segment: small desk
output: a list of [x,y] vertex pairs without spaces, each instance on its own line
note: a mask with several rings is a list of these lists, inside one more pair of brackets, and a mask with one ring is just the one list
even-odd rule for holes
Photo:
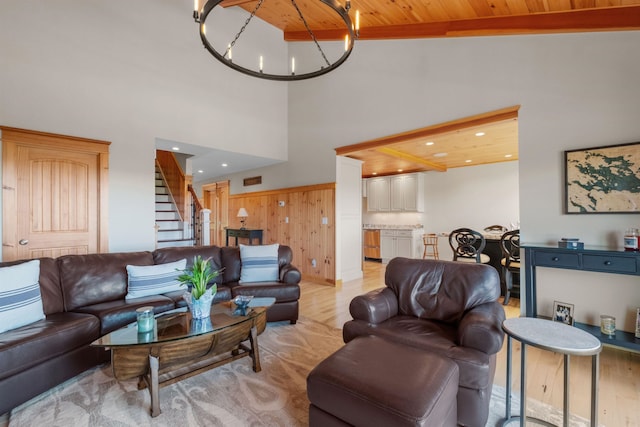
[[[526,419],[548,427],[554,425],[542,420],[526,416],[526,346],[530,345],[541,349],[564,354],[564,390],[563,413],[563,427],[569,426],[569,385],[570,355],[583,356],[592,356],[591,403],[591,427],[597,427],[598,405],[599,355],[602,349],[602,344],[596,337],[580,329],[558,322],[536,318],[523,317],[506,319],[503,323],[502,328],[507,334],[507,354],[506,403],[506,414],[502,426],[508,425],[515,420],[520,420],[520,426],[524,426]],[[520,416],[511,416],[511,386],[512,374],[511,370],[512,354],[512,338],[522,342],[521,353],[521,381]]]
[[229,246],[229,237],[235,237],[235,246],[238,246],[238,238],[247,238],[249,241],[249,245],[253,245],[253,240],[257,239],[259,245],[262,245],[263,231],[262,229],[234,229],[226,228],[226,246]]

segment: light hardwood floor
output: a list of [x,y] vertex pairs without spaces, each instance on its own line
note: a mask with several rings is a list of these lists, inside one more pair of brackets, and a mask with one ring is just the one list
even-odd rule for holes
[[[606,346],[600,355],[599,423],[607,427],[640,426],[640,354],[611,348]],[[301,282],[300,315],[339,328],[351,318],[348,307],[353,297],[384,286],[384,264],[372,262],[364,262],[364,279],[347,282],[337,288],[305,281]],[[529,347],[527,354],[527,389],[528,397],[551,405],[557,408],[562,408],[563,396],[563,359],[562,355]],[[570,408],[572,413],[588,419],[590,415],[590,401],[591,357],[572,357],[570,373]],[[504,387],[506,380],[506,344],[498,355],[495,383]],[[513,390],[519,390],[520,361],[520,344],[513,340]],[[520,313],[519,300],[512,298],[508,306],[504,306],[507,317],[518,317]]]

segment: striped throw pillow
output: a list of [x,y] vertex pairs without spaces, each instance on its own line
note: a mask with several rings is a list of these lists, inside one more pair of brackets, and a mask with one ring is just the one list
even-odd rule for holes
[[0,333],[32,323],[45,318],[39,284],[40,264],[40,260],[33,260],[21,264],[0,268]]
[[181,275],[186,266],[186,258],[170,263],[146,266],[141,266],[127,265],[128,281],[128,292],[125,297],[126,300],[138,298],[146,296],[156,295],[179,290],[183,287],[186,292],[187,288],[181,286],[180,282],[177,281],[177,277]]
[[241,268],[241,272],[240,283],[277,281],[279,277],[278,252],[279,244],[265,245],[261,245],[253,246],[240,244]]

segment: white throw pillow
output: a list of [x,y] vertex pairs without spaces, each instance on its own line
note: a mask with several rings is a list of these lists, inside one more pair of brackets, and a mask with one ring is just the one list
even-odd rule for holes
[[276,281],[279,279],[279,275],[278,252],[279,244],[253,246],[240,244],[241,268],[241,272],[240,283]]
[[186,259],[169,263],[146,266],[141,266],[127,265],[128,281],[128,291],[125,300],[138,298],[146,296],[156,295],[179,290],[183,288],[186,292],[187,288],[182,286],[177,279],[183,272],[186,267]]
[[0,268],[0,333],[41,320],[45,318],[39,284],[40,264],[40,260],[33,260],[21,264]]

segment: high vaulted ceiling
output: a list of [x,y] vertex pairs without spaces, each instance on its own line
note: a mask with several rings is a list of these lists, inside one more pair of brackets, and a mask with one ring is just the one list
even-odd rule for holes
[[[350,17],[354,20],[355,10],[360,12],[360,40],[480,36],[630,30],[640,30],[640,0],[351,0]],[[498,111],[406,132],[336,149],[336,154],[363,160],[363,177],[367,177],[419,171],[445,171],[451,168],[518,160],[517,106]],[[257,16],[283,31],[283,38],[288,41],[302,41],[310,38],[291,0],[263,0]],[[334,12],[320,0],[294,0],[318,40],[342,40],[345,34],[344,24]],[[259,0],[223,0],[222,7],[238,6],[250,12],[254,10]],[[484,136],[475,136],[479,132],[484,132]],[[344,5],[347,0],[339,0]]]
[[[469,36],[478,35],[549,33],[562,32],[626,30],[640,28],[640,0],[351,0],[351,14],[352,20],[356,10],[360,11],[360,39],[386,39]],[[290,0],[265,0],[256,15],[263,20],[283,30],[285,40],[305,40],[310,37]],[[339,17],[319,0],[295,0],[317,38],[321,40],[337,40],[345,38],[345,31]],[[223,0],[222,7],[239,6],[250,12],[255,9],[259,0]]]

